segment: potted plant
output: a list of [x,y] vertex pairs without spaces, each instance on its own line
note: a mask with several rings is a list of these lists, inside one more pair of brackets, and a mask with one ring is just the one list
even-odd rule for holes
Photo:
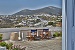
[[56,32],[53,34],[53,38],[54,37],[57,39],[61,39],[62,33],[60,32],[61,33],[57,32]]
[[53,37],[59,37],[58,31],[57,33],[56,31],[53,35]]
[[6,42],[0,42],[0,46],[5,47],[7,45]]
[[6,45],[6,48],[9,50],[13,49],[12,48],[13,43],[10,43]]
[[6,49],[11,50],[12,48],[13,43],[9,43],[9,44],[5,42],[0,42],[0,46],[2,47],[6,47]]

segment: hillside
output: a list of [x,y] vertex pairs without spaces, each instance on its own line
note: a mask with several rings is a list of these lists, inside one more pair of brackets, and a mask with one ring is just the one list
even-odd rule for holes
[[62,9],[60,8],[55,7],[51,6],[47,7],[45,7],[40,9],[34,10],[25,9],[15,13],[12,15],[29,15],[40,14],[44,14],[57,15],[61,15],[62,13]]

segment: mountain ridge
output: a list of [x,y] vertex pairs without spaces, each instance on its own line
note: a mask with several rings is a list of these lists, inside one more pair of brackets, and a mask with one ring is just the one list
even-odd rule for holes
[[57,7],[51,6],[47,6],[49,7],[46,7],[34,10],[26,9],[24,9],[20,11],[13,14],[14,15],[29,15],[40,14],[44,14],[57,15],[62,15],[62,9]]

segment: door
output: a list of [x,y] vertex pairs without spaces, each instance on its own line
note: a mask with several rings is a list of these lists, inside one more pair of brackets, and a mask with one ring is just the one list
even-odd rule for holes
[[67,50],[75,50],[75,0],[67,0],[66,3],[66,8],[67,20]]

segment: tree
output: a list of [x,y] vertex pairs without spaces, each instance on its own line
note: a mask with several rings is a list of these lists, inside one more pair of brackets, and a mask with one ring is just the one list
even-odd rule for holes
[[53,25],[53,22],[48,22],[48,25]]

